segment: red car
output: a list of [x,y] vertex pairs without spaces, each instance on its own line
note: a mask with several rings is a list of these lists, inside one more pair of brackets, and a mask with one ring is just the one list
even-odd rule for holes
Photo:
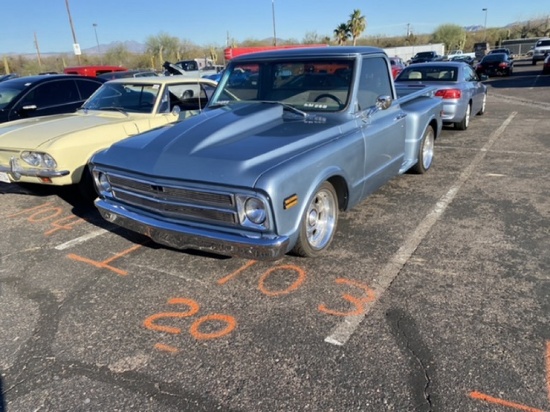
[[391,69],[394,80],[397,76],[406,66],[402,59],[398,57],[390,57]]

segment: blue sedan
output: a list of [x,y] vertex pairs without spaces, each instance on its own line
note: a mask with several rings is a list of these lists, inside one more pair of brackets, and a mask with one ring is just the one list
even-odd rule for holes
[[428,86],[435,86],[439,89],[434,93],[443,100],[443,112],[442,117],[444,124],[451,124],[458,130],[467,130],[472,115],[483,115],[486,109],[487,87],[480,81],[486,79],[485,75],[480,77],[470,65],[462,62],[435,62],[431,63],[422,63],[410,65],[399,74],[395,81],[397,92],[400,96]]

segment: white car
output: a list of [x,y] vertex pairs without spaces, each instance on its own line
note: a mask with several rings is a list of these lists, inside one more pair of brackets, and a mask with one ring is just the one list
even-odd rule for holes
[[75,113],[46,116],[8,122],[0,125],[0,182],[7,183],[21,182],[60,186],[77,184],[86,199],[95,198],[95,190],[87,165],[93,155],[119,141],[146,131],[178,121],[195,114],[205,107],[217,84],[213,80],[187,78],[180,76],[168,77],[150,77],[117,79],[104,83]]
[[550,38],[542,38],[537,41],[533,50],[532,61],[532,65],[536,65],[538,61],[543,61],[545,58],[546,54],[550,52]]

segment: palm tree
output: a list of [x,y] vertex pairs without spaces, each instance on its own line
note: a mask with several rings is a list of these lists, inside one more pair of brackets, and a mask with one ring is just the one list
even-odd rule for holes
[[349,38],[350,36],[350,32],[348,24],[344,23],[341,23],[334,31],[334,35],[338,45],[344,45]]
[[363,33],[366,28],[366,20],[365,16],[362,16],[360,10],[356,8],[350,16],[350,20],[348,22],[349,31],[351,36],[353,40],[353,45],[355,47],[357,38]]

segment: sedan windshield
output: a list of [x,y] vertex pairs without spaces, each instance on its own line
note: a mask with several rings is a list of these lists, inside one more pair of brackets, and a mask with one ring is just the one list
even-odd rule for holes
[[89,110],[114,110],[124,112],[151,113],[161,86],[157,84],[140,84],[118,83],[105,83],[86,101],[82,108]]
[[421,66],[416,65],[408,67],[401,72],[396,80],[397,81],[409,81],[407,80],[416,81],[457,81],[458,75],[458,68],[455,66],[431,66],[423,64]]
[[287,107],[292,106],[304,112],[316,111],[333,112],[342,110],[348,103],[350,94],[353,65],[353,60],[345,60],[304,60],[284,62],[246,62],[230,65],[209,106],[226,105],[241,101],[252,102],[264,102],[281,103]]

